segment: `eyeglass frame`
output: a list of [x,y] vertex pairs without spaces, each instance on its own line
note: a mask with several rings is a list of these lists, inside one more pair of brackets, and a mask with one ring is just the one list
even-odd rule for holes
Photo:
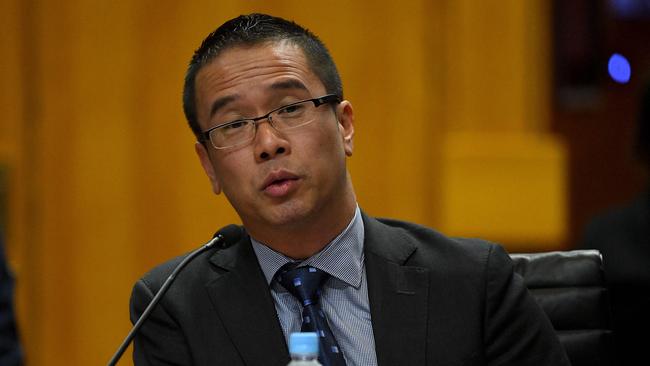
[[[274,109],[262,116],[253,118],[242,118],[217,125],[201,132],[201,142],[204,143],[209,141],[213,148],[220,150],[236,147],[251,141],[255,138],[257,131],[258,124],[260,120],[267,120],[272,127],[279,131],[283,131],[282,129],[278,130],[271,119],[269,119],[270,115],[278,111],[291,106],[307,102],[313,102],[315,109],[322,105],[333,103],[338,104],[342,102],[341,97],[335,94],[327,94],[320,97],[297,101]],[[223,147],[216,147],[210,138],[210,134],[213,130],[241,122],[243,121],[251,121],[255,129],[254,130],[253,138],[231,146]],[[304,126],[312,122],[312,120],[304,124],[284,130],[289,130],[293,128]]]

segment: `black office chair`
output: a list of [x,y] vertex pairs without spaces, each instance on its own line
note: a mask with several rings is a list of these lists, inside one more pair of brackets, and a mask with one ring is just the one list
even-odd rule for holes
[[613,364],[613,348],[609,301],[603,271],[601,253],[596,250],[575,250],[538,253],[523,253],[511,254],[515,267],[515,271],[523,277],[526,285],[534,297],[548,316],[558,335],[573,366],[596,366]]

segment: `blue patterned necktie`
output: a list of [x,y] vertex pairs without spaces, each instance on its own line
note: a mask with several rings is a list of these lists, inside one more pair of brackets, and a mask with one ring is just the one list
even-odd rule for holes
[[277,277],[277,281],[289,292],[298,299],[303,307],[301,332],[316,332],[319,336],[319,362],[324,366],[345,366],[346,364],[339,347],[329,327],[325,315],[320,306],[320,288],[329,277],[329,274],[316,268],[308,266],[290,269],[296,264],[290,263],[278,269]]

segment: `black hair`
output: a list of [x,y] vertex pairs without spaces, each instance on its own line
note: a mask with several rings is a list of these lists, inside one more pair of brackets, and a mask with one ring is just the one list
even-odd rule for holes
[[224,23],[204,39],[200,46],[194,53],[185,76],[183,95],[183,106],[185,115],[190,127],[197,138],[201,141],[201,130],[196,113],[195,84],[196,77],[201,68],[213,60],[225,50],[237,46],[251,46],[269,42],[278,42],[286,40],[298,46],[304,54],[311,70],[322,82],[328,94],[337,94],[342,100],[343,96],[342,85],[338,71],[328,50],[319,38],[308,30],[292,21],[264,14],[255,13],[246,15],[241,15]]

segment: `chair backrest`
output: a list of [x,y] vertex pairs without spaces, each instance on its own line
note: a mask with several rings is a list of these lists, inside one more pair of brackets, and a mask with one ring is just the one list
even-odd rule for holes
[[603,270],[601,253],[596,250],[575,250],[537,253],[521,253],[511,254],[517,272],[523,277],[527,287],[549,318],[563,345],[573,366],[588,366],[611,365],[613,358],[613,349],[609,300]]

